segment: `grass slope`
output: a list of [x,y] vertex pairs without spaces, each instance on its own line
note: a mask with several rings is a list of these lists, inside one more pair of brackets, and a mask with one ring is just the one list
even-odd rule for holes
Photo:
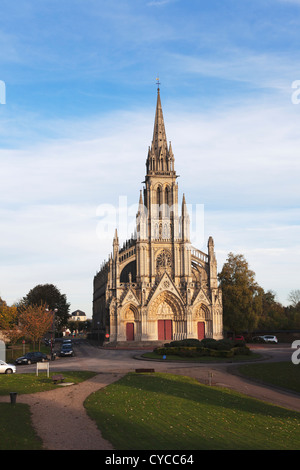
[[254,364],[256,365],[249,364],[240,366],[239,370],[242,374],[246,376],[266,383],[272,385],[290,390],[294,392],[300,393],[300,365],[296,365],[291,362],[277,362],[271,363],[266,364]]
[[104,437],[110,441],[117,450],[161,450],[242,449],[298,449],[300,440],[300,413],[267,404],[232,391],[202,385],[190,378],[168,374],[138,374],[130,373],[119,381],[91,395],[85,403],[88,414],[95,420]]

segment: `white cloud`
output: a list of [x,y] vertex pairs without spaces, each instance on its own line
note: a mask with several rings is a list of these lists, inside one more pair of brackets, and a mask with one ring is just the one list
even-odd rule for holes
[[[97,209],[102,204],[118,205],[120,196],[127,196],[129,206],[137,203],[145,172],[147,149],[151,142],[154,117],[154,111],[139,111],[130,113],[112,113],[103,118],[79,122],[51,122],[51,133],[66,137],[18,149],[7,149],[0,152],[2,175],[0,191],[1,204],[0,215],[1,251],[0,295],[10,303],[23,296],[37,283],[52,282],[67,295],[74,311],[78,307],[91,315],[93,275],[111,251],[112,236],[99,239]],[[167,135],[172,141],[180,192],[185,192],[187,203],[205,205],[205,236],[214,236],[218,259],[219,271],[229,251],[244,253],[263,288],[276,290],[283,304],[290,289],[300,288],[297,284],[300,257],[299,242],[299,210],[297,206],[299,165],[298,150],[300,146],[298,107],[291,104],[284,106],[253,104],[244,104],[237,108],[222,106],[223,112],[198,113],[172,112],[163,104]],[[196,246],[206,252],[206,246]]]
[[269,210],[248,210],[242,211],[230,210],[205,212],[205,231],[207,236],[212,235],[214,239],[218,262],[218,270],[221,271],[223,264],[226,260],[228,253],[243,254],[249,263],[250,267],[256,274],[256,281],[266,290],[276,291],[279,301],[286,305],[288,293],[299,286],[299,280],[298,268],[300,264],[300,208],[280,209],[273,208]]
[[177,0],[154,0],[149,2],[148,1],[147,6],[162,6],[179,1]]
[[239,47],[228,46],[226,50],[223,50],[216,55],[214,54],[210,57],[206,57],[198,55],[193,56],[175,53],[172,54],[172,69],[182,73],[186,76],[192,75],[197,76],[218,78],[224,80],[247,83],[259,89],[263,88],[285,92],[290,87],[292,82],[299,78],[299,70],[295,56],[295,52],[287,53],[281,53],[276,51],[266,52],[248,50],[244,47]]

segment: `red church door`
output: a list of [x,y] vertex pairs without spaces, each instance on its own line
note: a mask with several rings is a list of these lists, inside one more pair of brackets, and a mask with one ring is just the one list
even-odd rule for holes
[[129,341],[134,341],[134,323],[127,323],[126,326],[126,340]]
[[198,339],[201,340],[205,338],[205,323],[203,322],[198,322]]
[[172,320],[158,320],[158,340],[162,341],[167,340],[172,340]]

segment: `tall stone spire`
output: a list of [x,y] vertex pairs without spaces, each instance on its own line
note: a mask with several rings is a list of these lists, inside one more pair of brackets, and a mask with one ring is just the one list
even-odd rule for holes
[[174,172],[174,157],[170,142],[169,149],[168,146],[162,108],[160,94],[160,89],[158,86],[157,95],[157,100],[155,118],[153,136],[151,147],[149,148],[146,165],[147,167],[147,173],[151,172],[152,174],[156,172]]
[[157,96],[157,101],[155,119],[153,136],[152,145],[152,150],[156,157],[156,158],[160,158],[161,154],[166,155],[167,151],[168,151],[167,146],[167,142],[165,128],[162,108],[160,96],[160,90],[158,87]]

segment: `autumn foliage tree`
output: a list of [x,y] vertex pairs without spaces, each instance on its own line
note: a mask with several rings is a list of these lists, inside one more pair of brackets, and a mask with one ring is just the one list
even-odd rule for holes
[[0,298],[0,330],[4,330],[4,335],[13,345],[24,335],[18,326],[18,309],[16,305],[8,306],[6,302]]
[[70,304],[67,300],[66,294],[61,294],[60,290],[52,284],[44,284],[42,285],[38,285],[31,289],[25,297],[21,301],[19,308],[26,307],[30,305],[40,305],[41,303],[47,305],[47,308],[52,311],[56,311],[55,318],[55,327],[56,331],[59,331],[68,325]]
[[47,305],[42,303],[39,305],[29,305],[22,308],[19,317],[19,325],[24,335],[32,341],[35,349],[35,343],[38,342],[38,346],[40,351],[40,342],[46,333],[48,331],[52,328],[53,320],[53,313],[47,310]]
[[8,306],[6,302],[0,298],[0,328],[1,330],[5,330],[7,331],[13,329],[17,322],[18,312],[16,305]]

